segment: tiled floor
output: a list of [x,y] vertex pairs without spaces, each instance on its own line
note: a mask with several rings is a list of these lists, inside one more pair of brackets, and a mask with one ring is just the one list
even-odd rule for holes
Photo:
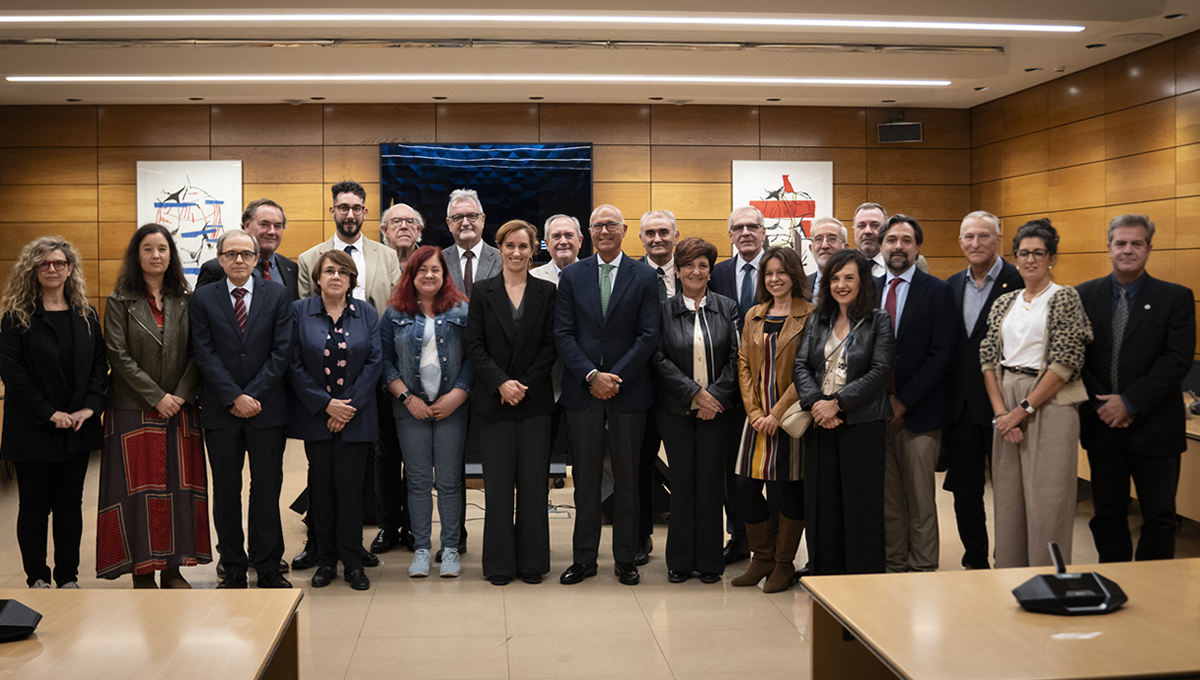
[[[411,555],[402,549],[383,555],[381,567],[368,570],[373,585],[368,592],[353,591],[340,579],[325,589],[313,590],[306,580],[312,572],[292,573],[292,583],[307,590],[301,605],[302,677],[311,680],[341,679],[386,680],[393,678],[610,678],[713,679],[752,675],[757,680],[808,677],[808,599],[799,589],[767,596],[758,588],[733,588],[726,582],[706,586],[694,580],[678,585],[668,583],[662,556],[666,538],[666,525],[656,527],[654,552],[638,587],[620,586],[611,572],[611,560],[602,558],[600,575],[572,588],[557,584],[557,575],[569,564],[572,521],[565,512],[551,515],[552,572],[540,586],[515,582],[501,589],[483,580],[480,564],[483,492],[469,490],[469,553],[463,557],[464,573],[459,579],[408,579],[406,572]],[[15,535],[16,484],[0,471],[0,587],[24,587]],[[98,463],[94,459],[85,494],[85,528],[81,582],[84,588],[131,588],[128,577],[114,582],[98,580],[93,576]],[[942,569],[958,569],[962,550],[955,528],[950,495],[939,491]],[[291,441],[285,464],[284,503],[290,502],[304,482],[303,447]],[[1097,559],[1087,525],[1091,503],[1081,502],[1077,518],[1073,561],[1079,565]],[[1200,557],[1200,525],[1185,521],[1177,547],[1180,557]],[[299,550],[305,534],[296,514],[284,509],[288,558]],[[217,582],[212,565],[183,570],[196,588],[212,588]],[[553,503],[571,505],[570,489],[552,491]],[[364,528],[364,544],[375,534]],[[743,564],[732,567],[733,576],[742,572]],[[605,530],[601,555],[609,537]]]

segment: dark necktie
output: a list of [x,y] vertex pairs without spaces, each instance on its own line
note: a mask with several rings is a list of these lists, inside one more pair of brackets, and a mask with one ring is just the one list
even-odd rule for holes
[[474,256],[474,251],[466,250],[463,255],[466,260],[463,270],[463,280],[465,292],[468,298],[471,296],[473,281],[473,268],[472,264]]
[[248,315],[248,311],[243,297],[247,294],[246,289],[239,287],[233,290],[232,293],[235,299],[234,310],[241,332],[245,331]]
[[343,249],[345,253],[346,253],[352,257],[353,253],[356,248],[354,245],[348,245],[343,248]]
[[744,273],[742,281],[742,288],[740,295],[739,304],[743,315],[747,313],[753,305],[755,284],[754,277],[754,268],[752,264],[746,263],[742,268]]
[[271,272],[271,265],[270,260],[264,259],[260,261],[263,274],[265,280],[269,281],[273,280]]
[[1119,394],[1119,361],[1123,338],[1128,319],[1128,309],[1127,290],[1122,286],[1113,319],[1113,348],[1111,364],[1111,394]]
[[665,281],[665,270],[661,267],[657,267],[656,270],[658,277],[658,291],[660,302],[666,300],[668,297],[668,293]]
[[892,321],[892,326],[894,333],[896,329],[897,303],[897,297],[896,289],[903,279],[895,278],[890,282],[885,301],[885,309]]

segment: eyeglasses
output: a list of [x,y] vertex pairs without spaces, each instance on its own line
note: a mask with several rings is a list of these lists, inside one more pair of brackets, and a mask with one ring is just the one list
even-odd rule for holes
[[415,218],[409,218],[395,217],[389,219],[387,223],[389,227],[408,226],[415,227],[420,222]]
[[220,254],[220,255],[232,260],[254,261],[257,257],[256,253],[252,251],[226,251]]
[[69,266],[69,262],[65,260],[48,260],[38,264],[38,269],[43,272],[54,271],[60,271],[64,270]]
[[1035,250],[1020,250],[1015,253],[1015,258],[1022,260],[1032,257],[1036,261],[1042,261],[1049,255],[1048,251],[1044,249],[1037,249]]
[[340,214],[345,215],[351,212],[356,216],[360,216],[365,213],[366,209],[365,206],[359,205],[355,205],[353,206],[345,204],[340,204],[335,206],[334,205],[336,211]]
[[756,223],[747,223],[745,224],[737,224],[730,227],[730,232],[747,231],[752,231],[764,229],[763,225]]
[[617,232],[622,225],[622,223],[613,221],[598,223],[594,223],[590,225],[590,230],[598,232]]
[[459,214],[449,215],[447,219],[452,223],[463,222],[463,221],[472,222],[476,221],[481,217],[481,213],[467,213],[465,214]]
[[344,268],[340,268],[331,266],[328,266],[322,269],[321,274],[327,276],[339,275],[346,278],[350,277],[350,272]]
[[827,235],[819,235],[812,237],[812,241],[818,244],[827,243],[831,245],[836,245],[842,242],[841,236],[829,234]]

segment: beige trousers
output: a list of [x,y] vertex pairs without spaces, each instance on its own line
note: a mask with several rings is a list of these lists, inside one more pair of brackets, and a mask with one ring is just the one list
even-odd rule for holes
[[940,547],[936,500],[935,470],[940,450],[941,430],[916,434],[909,431],[900,424],[887,422],[885,445],[884,515],[885,521],[886,566],[887,572],[932,571],[938,569]]
[[[1025,420],[1024,439],[1018,444],[1008,443],[996,432],[993,441],[993,467],[995,534],[995,564],[997,568],[1051,565],[1048,542],[1057,542],[1066,562],[1070,564],[1077,494],[1079,423],[1077,407],[1051,403],[1043,405]],[[1003,378],[1002,393],[1006,408],[1014,408],[1034,389],[1037,377],[1008,373]]]

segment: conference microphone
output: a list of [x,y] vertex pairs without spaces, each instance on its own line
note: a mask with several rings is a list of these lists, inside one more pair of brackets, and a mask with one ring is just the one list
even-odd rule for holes
[[1127,597],[1117,584],[1095,572],[1072,574],[1068,573],[1057,542],[1050,542],[1048,547],[1052,561],[1056,569],[1056,574],[1035,576],[1012,591],[1020,605],[1027,611],[1072,616],[1110,613],[1118,609],[1127,601]]

